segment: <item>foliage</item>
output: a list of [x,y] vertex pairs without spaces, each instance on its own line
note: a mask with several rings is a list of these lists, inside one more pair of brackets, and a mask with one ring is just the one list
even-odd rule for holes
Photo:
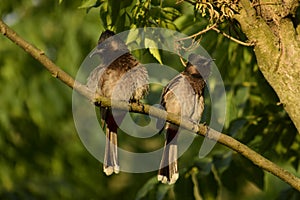
[[234,14],[238,11],[238,2],[237,0],[231,1],[223,0],[213,1],[209,1],[204,0],[200,1],[196,1],[195,6],[195,14],[199,13],[204,17],[208,16],[209,17],[211,22],[224,22],[224,21],[232,18]]
[[[156,173],[134,174],[122,173],[116,176],[106,177],[101,171],[101,165],[85,150],[76,133],[71,111],[71,91],[61,83],[54,79],[34,60],[5,38],[0,36],[0,92],[1,96],[0,113],[0,148],[1,152],[0,167],[0,199],[7,199],[120,199],[174,199],[193,199],[201,197],[205,199],[240,199],[241,195],[245,199],[297,199],[300,195],[284,183],[263,171],[231,150],[219,145],[204,159],[198,159],[198,151],[203,138],[197,138],[191,147],[180,159],[180,180],[173,186],[157,184]],[[17,3],[10,1],[2,2],[0,6],[1,17],[23,37],[45,51],[51,59],[74,77],[86,54],[95,46],[100,32],[107,28],[120,32],[131,28],[148,26],[168,28],[191,35],[205,28],[211,21],[213,16],[218,16],[222,22],[221,26],[225,31],[229,30],[231,35],[244,38],[241,33],[231,31],[237,26],[226,22],[225,18],[229,17],[235,9],[229,4],[218,4],[217,13],[211,13],[209,3],[199,3],[195,6],[184,2],[176,4],[170,0],[140,0],[130,1],[86,0],[81,4],[75,1],[60,1],[55,3],[50,1],[28,1],[22,0]],[[241,46],[213,32],[209,32],[201,37],[201,45],[215,58],[226,87],[227,105],[227,112],[224,132],[236,138],[284,168],[299,174],[300,138],[274,92],[259,71],[251,48]],[[177,69],[183,68],[179,60],[169,59],[170,55],[165,52],[151,50],[138,57],[145,62],[158,60]],[[133,146],[136,151],[147,151],[146,147],[136,144],[125,137],[123,142]],[[153,140],[157,143],[163,139],[159,136]],[[160,89],[153,92],[159,94]]]

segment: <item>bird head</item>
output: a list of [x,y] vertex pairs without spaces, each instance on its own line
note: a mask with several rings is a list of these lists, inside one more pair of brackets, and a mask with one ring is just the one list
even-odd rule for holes
[[102,32],[99,38],[98,43],[99,44],[103,43],[105,40],[115,35],[115,33],[113,31],[107,30],[103,32]]
[[189,55],[188,60],[188,62],[185,71],[190,74],[195,76],[200,75],[203,79],[207,79],[209,77],[211,69],[211,64],[213,60],[211,59],[209,59],[203,56],[192,53],[192,54]]
[[129,52],[129,51],[125,43],[120,39],[118,35],[115,35],[115,33],[113,31],[107,30],[103,32],[102,32],[98,41],[98,45],[96,50],[90,55],[91,57],[96,54],[97,54],[104,59],[117,56],[117,57],[125,53]]

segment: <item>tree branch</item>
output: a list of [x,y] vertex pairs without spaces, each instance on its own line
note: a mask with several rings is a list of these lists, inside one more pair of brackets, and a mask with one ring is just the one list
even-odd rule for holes
[[175,115],[149,105],[145,105],[134,103],[129,104],[125,102],[113,102],[109,99],[101,96],[101,97],[94,98],[92,92],[85,86],[75,80],[68,74],[55,65],[44,53],[24,40],[19,36],[0,19],[0,27],[1,33],[22,48],[43,65],[52,75],[90,100],[101,106],[110,107],[113,103],[113,107],[126,110],[133,112],[146,114],[150,114],[155,117],[163,119],[171,123],[178,125],[199,135],[205,136],[222,144],[241,154],[246,158],[252,161],[254,164],[278,177],[299,191],[300,191],[300,179],[291,173],[281,168],[274,163],[270,161],[243,144],[231,137],[211,129],[203,124],[194,124],[186,119],[181,120],[180,116]]
[[84,86],[75,80],[68,74],[57,66],[45,55],[44,51],[38,49],[27,42],[23,39],[14,31],[9,27],[0,19],[0,29],[2,34],[8,38],[17,45],[19,46],[27,52],[34,58],[40,62],[52,75],[53,77],[57,78],[70,87],[73,88],[81,94],[89,98],[90,99],[92,99],[92,92],[90,91]]
[[[300,46],[299,33],[295,28],[293,23],[290,17],[283,17],[278,14],[267,16],[268,12],[263,15],[254,9],[249,0],[240,0],[239,3],[240,9],[239,13],[235,14],[234,17],[239,23],[241,25],[241,29],[250,40],[255,42],[254,50],[259,68],[266,79],[272,87],[278,96],[285,109],[300,134],[300,108],[299,104],[300,94],[300,84],[299,80],[300,68]],[[277,9],[275,4],[272,9],[272,7],[266,11],[272,12]],[[300,6],[297,4],[286,8],[290,9],[294,6]],[[266,17],[272,19],[271,22],[265,19]],[[288,5],[293,3],[288,3],[293,1],[287,1]]]

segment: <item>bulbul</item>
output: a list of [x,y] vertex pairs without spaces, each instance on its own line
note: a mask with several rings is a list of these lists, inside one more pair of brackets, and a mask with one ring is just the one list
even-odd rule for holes
[[[210,73],[210,67],[212,60],[196,54],[191,54],[188,59],[188,62],[185,68],[185,70],[175,77],[167,84],[163,90],[161,98],[161,104],[165,109],[168,112],[179,115],[184,118],[186,118],[196,123],[200,121],[204,108],[204,92],[206,84],[205,80],[207,79]],[[158,180],[163,183],[174,184],[179,177],[177,162],[177,140],[179,127],[170,123],[166,123],[165,127],[166,133],[166,139],[159,171],[158,172]],[[159,127],[160,120],[157,123],[157,127]]]
[[[125,43],[112,31],[107,30],[102,33],[99,39],[97,48],[92,55],[98,54],[102,63],[91,72],[87,80],[87,87],[94,91],[96,96],[98,95],[107,97],[116,100],[130,102],[134,101],[136,102],[143,98],[147,93],[149,88],[148,83],[148,73],[145,67],[142,66],[130,53]],[[118,126],[122,121],[126,113],[121,111],[114,111],[110,108],[100,107],[100,112],[102,128],[105,130],[106,136],[106,142],[103,166],[103,170],[106,175],[110,175],[113,173],[119,173],[120,166],[119,166],[117,146],[117,134]]]

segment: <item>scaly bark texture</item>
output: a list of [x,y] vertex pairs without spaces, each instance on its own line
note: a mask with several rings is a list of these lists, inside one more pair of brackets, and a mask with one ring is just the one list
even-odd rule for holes
[[259,67],[267,81],[268,81],[277,94],[286,111],[292,120],[298,131],[300,134],[300,50],[300,27],[299,22],[293,23],[292,19],[299,5],[299,0],[262,0],[258,1],[240,0],[240,12],[233,17],[240,23],[243,32],[245,33],[249,40],[255,43],[254,49]]

